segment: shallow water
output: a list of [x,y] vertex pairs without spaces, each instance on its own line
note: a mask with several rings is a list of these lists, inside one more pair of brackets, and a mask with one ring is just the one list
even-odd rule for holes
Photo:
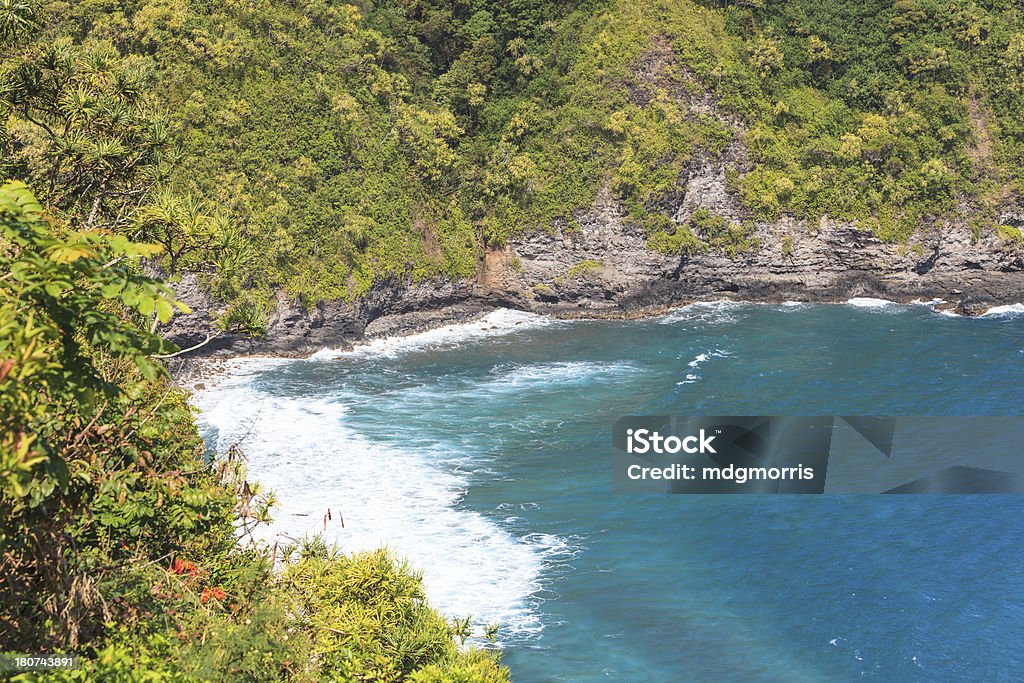
[[275,490],[282,502],[267,537],[324,531],[324,513],[332,509],[325,533],[348,551],[388,545],[422,570],[431,602],[451,615],[472,615],[479,624],[500,621],[504,658],[517,681],[621,681],[1018,680],[1024,677],[1024,498],[1004,496],[634,496],[613,494],[608,443],[613,420],[627,414],[730,415],[1016,415],[1024,399],[1024,314],[1011,306],[979,320],[943,315],[925,306],[900,306],[858,299],[846,305],[697,304],[645,321],[561,322],[510,311],[493,312],[485,320],[399,340],[378,341],[349,353],[324,351],[308,360],[233,360],[227,378],[196,396],[208,444],[222,449],[253,427],[245,442],[253,476]]

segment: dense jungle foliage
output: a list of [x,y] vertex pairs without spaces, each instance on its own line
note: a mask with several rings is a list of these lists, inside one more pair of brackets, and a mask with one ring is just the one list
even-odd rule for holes
[[[6,49],[0,91],[6,111],[3,175],[27,180],[47,206],[90,227],[94,201],[114,210],[143,206],[141,215],[123,211],[113,228],[165,246],[165,268],[206,272],[217,294],[229,303],[224,325],[258,332],[272,291],[282,288],[310,304],[323,299],[356,297],[384,277],[471,276],[483,247],[500,245],[519,231],[574,227],[573,214],[606,188],[651,232],[653,249],[713,248],[672,223],[691,166],[725,154],[730,184],[755,220],[787,216],[854,220],[888,240],[905,240],[915,229],[969,219],[976,232],[993,228],[998,208],[1021,192],[1024,155],[1024,24],[1019,3],[1008,0],[724,1],[636,0],[391,0],[346,4],[326,0],[252,1],[91,0],[87,2],[14,0],[4,3],[6,32],[18,30],[27,38]],[[147,187],[123,187],[122,172],[145,167]]]
[[245,478],[244,456],[239,446],[208,463],[183,391],[171,383],[159,362],[166,345],[151,329],[177,306],[167,286],[139,274],[133,261],[153,254],[157,247],[137,244],[104,230],[73,230],[50,223],[42,206],[22,183],[0,185],[0,652],[31,654],[79,653],[84,665],[72,671],[19,674],[13,680],[98,681],[506,681],[508,676],[490,653],[459,646],[471,634],[468,621],[450,623],[426,604],[418,574],[383,551],[344,557],[315,538],[288,549],[270,548],[253,540],[252,527],[268,520],[273,496]]
[[[157,264],[172,281],[184,272],[198,273],[225,306],[224,327],[259,334],[273,294],[282,289],[306,302],[357,297],[383,278],[471,277],[484,248],[501,246],[522,231],[577,228],[573,215],[605,192],[650,234],[650,248],[671,252],[714,250],[731,255],[757,248],[748,221],[794,218],[851,220],[892,242],[956,221],[969,222],[977,234],[996,229],[997,213],[1024,193],[1024,23],[1018,2],[957,0],[724,0],[388,0],[342,3],[325,0],[0,0],[0,316],[0,650],[82,652],[86,668],[50,676],[53,680],[154,681],[220,680],[503,681],[508,676],[492,654],[459,646],[469,627],[447,622],[425,604],[416,574],[383,553],[342,557],[315,540],[274,554],[253,543],[249,529],[271,515],[272,496],[245,480],[244,457],[238,447],[208,463],[184,395],[168,379],[160,357],[175,352],[153,332],[182,307],[143,263]],[[674,215],[691,169],[713,160],[726,164],[729,187],[748,212],[745,225],[699,210],[678,226]]]

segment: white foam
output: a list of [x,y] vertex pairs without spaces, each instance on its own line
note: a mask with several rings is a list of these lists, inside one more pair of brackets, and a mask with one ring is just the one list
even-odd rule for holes
[[[254,390],[251,380],[262,364],[243,360],[218,386],[195,393],[193,401],[200,410],[200,423],[219,453],[248,432],[242,447],[248,457],[250,477],[275,492],[280,503],[272,512],[274,521],[257,535],[271,543],[321,532],[346,552],[388,547],[423,572],[425,591],[432,605],[451,617],[471,616],[475,624],[501,623],[503,638],[529,636],[542,628],[535,610],[542,569],[557,555],[565,552],[566,542],[551,536],[516,538],[487,517],[459,506],[469,481],[456,462],[462,455],[434,448],[398,448],[372,443],[346,424],[344,403],[339,400],[277,397]],[[323,522],[329,507],[333,520]]]
[[539,363],[508,368],[497,368],[491,373],[497,376],[487,384],[474,387],[475,392],[484,391],[488,388],[500,388],[504,387],[518,389],[534,387],[547,391],[554,387],[562,385],[581,383],[599,377],[629,373],[636,370],[636,366],[629,362],[612,362],[606,363],[583,361]]
[[361,355],[372,355],[378,357],[393,357],[404,352],[436,347],[457,347],[463,343],[490,337],[505,335],[513,332],[558,324],[557,320],[542,315],[509,309],[496,309],[474,321],[443,326],[411,335],[383,337],[360,343],[350,350],[324,349],[312,355],[309,360],[330,360],[345,356]]
[[679,322],[696,320],[706,324],[723,324],[735,322],[737,318],[736,314],[750,303],[727,300],[715,300],[717,301],[699,302],[679,307],[656,319],[658,323],[670,325]]
[[878,308],[897,305],[895,302],[879,298],[865,297],[855,297],[843,302],[847,305],[865,308]]
[[686,365],[694,371],[686,374],[684,379],[676,383],[679,386],[694,383],[701,379],[701,375],[697,374],[701,366],[710,359],[715,358],[721,358],[730,355],[727,350],[717,349],[699,354]]
[[1024,314],[1024,304],[1020,303],[1016,303],[1014,304],[997,306],[987,309],[981,317],[1001,317],[1014,316]]
[[929,309],[933,313],[946,317],[963,317],[950,308],[939,308],[939,306],[948,303],[945,299],[939,298],[934,298],[927,301],[919,299],[911,300],[908,305],[913,306],[922,306]]

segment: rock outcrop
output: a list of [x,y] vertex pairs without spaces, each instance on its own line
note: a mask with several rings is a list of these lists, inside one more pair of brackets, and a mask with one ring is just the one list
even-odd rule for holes
[[174,286],[178,296],[192,308],[192,314],[176,316],[162,331],[164,336],[185,349],[203,344],[189,355],[198,356],[228,356],[249,355],[304,356],[326,347],[343,348],[366,337],[408,334],[448,322],[463,322],[495,307],[516,305],[495,294],[481,292],[472,281],[431,280],[415,283],[383,282],[372,288],[366,296],[353,302],[341,301],[320,302],[310,309],[305,307],[296,299],[279,294],[269,316],[265,335],[256,338],[221,330],[216,322],[221,311],[194,277],[186,275]]
[[[163,333],[184,349],[212,338],[193,355],[304,355],[324,347],[344,347],[367,337],[410,333],[445,323],[463,321],[500,305],[561,316],[634,317],[696,300],[728,298],[755,301],[840,301],[864,295],[900,301],[941,299],[960,313],[977,314],[994,305],[1024,301],[1024,245],[993,233],[975,236],[966,224],[923,228],[905,244],[890,244],[851,224],[823,219],[815,224],[789,219],[755,223],[751,232],[759,246],[731,256],[713,251],[671,256],[650,249],[644,228],[628,220],[621,205],[605,190],[589,209],[574,216],[577,228],[556,227],[550,232],[531,233],[505,247],[482,254],[475,280],[384,281],[357,301],[321,302],[309,310],[293,299],[280,294],[269,317],[266,335],[256,339],[217,330],[217,306],[194,277],[185,277],[175,288],[195,312],[176,317]],[[673,220],[682,227],[698,208],[737,222],[745,217],[738,199],[727,191],[726,162],[734,165],[744,152],[736,148],[714,162],[695,161]],[[1001,224],[1024,229],[1024,210],[1009,209],[1000,216]]]
[[[858,296],[872,296],[900,301],[942,299],[961,312],[974,313],[980,308],[1024,300],[1024,250],[1018,242],[1007,242],[993,233],[974,238],[966,225],[921,231],[905,244],[888,244],[854,225],[824,219],[814,225],[789,219],[754,224],[753,234],[760,246],[732,257],[712,252],[672,257],[649,250],[644,229],[628,221],[620,207],[607,197],[576,219],[580,231],[532,234],[508,248],[508,259],[517,266],[504,277],[505,294],[516,293],[533,309],[557,312],[623,312],[707,298],[733,298],[756,301],[836,301]],[[688,193],[676,218],[681,224],[696,208],[708,208],[726,217],[732,213],[721,201],[713,181],[702,177],[696,200]],[[1008,214],[1003,221],[1012,226],[1015,218]]]

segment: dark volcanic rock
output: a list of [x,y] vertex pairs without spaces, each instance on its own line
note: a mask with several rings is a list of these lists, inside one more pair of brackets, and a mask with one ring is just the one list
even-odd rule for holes
[[184,350],[210,340],[187,354],[193,357],[253,355],[304,356],[323,348],[345,348],[367,337],[409,334],[442,324],[467,321],[499,306],[517,306],[516,302],[495,293],[481,292],[475,282],[437,279],[418,283],[383,282],[372,288],[365,297],[351,303],[344,301],[321,302],[309,310],[296,300],[280,294],[269,316],[266,335],[259,338],[221,331],[216,322],[221,311],[194,275],[184,275],[180,282],[172,284],[180,298],[192,308],[192,314],[176,316],[161,332]]
[[[1019,244],[1005,243],[993,233],[974,240],[967,226],[923,229],[905,245],[889,244],[848,223],[823,220],[814,225],[789,219],[755,224],[754,231],[761,248],[732,258],[717,253],[677,256],[659,254],[648,249],[643,229],[625,220],[623,209],[605,195],[588,211],[576,216],[580,231],[530,234],[510,247],[507,258],[518,265],[505,276],[505,286],[529,302],[531,310],[563,312],[568,305],[598,314],[658,307],[700,299],[727,298],[756,301],[840,301],[863,295],[900,301],[945,299],[956,309],[977,313],[992,305],[1024,301],[1024,253]],[[676,219],[685,220],[695,209],[705,207],[725,216],[737,215],[720,177],[713,171],[699,183],[697,196],[686,195]]]
[[[753,229],[761,247],[733,258],[717,253],[671,256],[649,250],[644,229],[626,220],[621,204],[603,191],[590,209],[573,216],[580,229],[529,234],[501,250],[491,250],[481,257],[476,281],[431,280],[415,283],[391,280],[376,284],[366,296],[354,302],[322,302],[310,310],[282,294],[271,313],[266,337],[255,339],[217,331],[215,320],[221,311],[195,277],[187,276],[174,286],[180,298],[193,307],[193,314],[177,316],[163,333],[185,349],[213,336],[212,340],[190,355],[306,355],[324,347],[345,347],[367,337],[408,334],[442,324],[467,321],[499,305],[567,317],[633,317],[691,301],[726,298],[756,301],[841,301],[854,297],[876,297],[899,301],[943,299],[943,307],[974,316],[994,305],[1024,301],[1024,251],[1018,242],[1005,242],[994,233],[974,238],[966,225],[923,228],[904,245],[889,244],[850,224],[823,219],[814,225],[790,219],[757,223]],[[701,207],[736,221],[744,216],[736,197],[726,191],[725,162],[703,164],[686,179],[685,191],[674,217],[682,225]],[[1000,216],[1002,224],[1024,226],[1024,211],[1009,209]],[[741,150],[725,155],[735,163]]]

